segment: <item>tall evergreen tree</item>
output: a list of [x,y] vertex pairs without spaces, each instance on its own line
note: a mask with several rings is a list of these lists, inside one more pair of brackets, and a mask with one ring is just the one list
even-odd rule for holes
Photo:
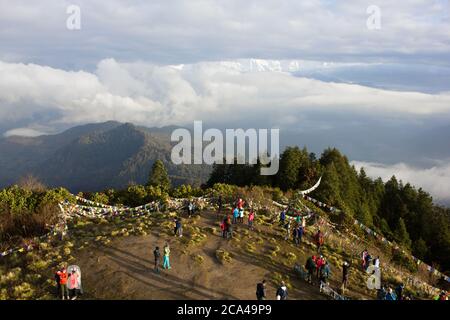
[[406,247],[410,247],[411,245],[411,241],[404,221],[403,218],[400,217],[398,221],[394,236],[399,243],[405,245]]
[[299,175],[302,162],[302,155],[301,150],[297,147],[289,147],[281,154],[280,161],[280,166],[278,176],[278,186],[283,190],[293,189],[297,188]]
[[170,189],[171,185],[171,181],[170,180],[166,169],[162,161],[160,160],[156,160],[152,167],[152,170],[149,177],[148,186],[159,186],[163,189],[166,190]]
[[334,163],[330,163],[325,169],[323,175],[322,181],[319,189],[313,192],[318,198],[327,203],[345,210],[344,204],[341,198],[340,193],[340,187],[339,176]]
[[420,238],[414,242],[413,245],[413,254],[418,258],[423,260],[426,256],[428,250],[426,242],[421,238]]

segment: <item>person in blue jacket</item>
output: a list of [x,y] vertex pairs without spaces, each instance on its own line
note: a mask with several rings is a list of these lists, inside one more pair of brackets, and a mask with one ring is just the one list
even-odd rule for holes
[[281,211],[280,216],[280,221],[279,221],[281,226],[284,226],[285,225],[286,215],[286,210],[282,210],[284,211]]
[[385,300],[397,300],[397,297],[395,293],[393,292],[392,288],[389,288],[387,293],[386,296]]
[[298,226],[298,240],[300,244],[302,242],[302,238],[304,233],[304,229],[302,225]]
[[233,212],[233,224],[236,224],[239,216],[239,209],[236,207]]

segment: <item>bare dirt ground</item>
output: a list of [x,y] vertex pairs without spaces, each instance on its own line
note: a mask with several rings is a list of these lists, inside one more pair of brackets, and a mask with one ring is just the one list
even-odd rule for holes
[[[149,234],[142,236],[132,236],[116,238],[106,245],[100,244],[77,252],[76,261],[83,273],[84,299],[220,299],[224,300],[235,299],[255,299],[256,284],[263,279],[268,280],[267,289],[268,299],[275,299],[276,286],[279,282],[277,274],[287,278],[290,285],[289,299],[316,300],[328,299],[320,293],[317,285],[310,285],[299,279],[293,271],[293,263],[286,262],[282,252],[292,252],[298,257],[297,261],[303,265],[311,251],[303,245],[299,248],[282,239],[282,234],[271,226],[257,226],[255,231],[249,231],[246,225],[237,225],[235,239],[230,241],[222,238],[218,232],[206,232],[207,238],[195,245],[185,245],[193,233],[187,226],[191,223],[202,230],[213,227],[220,231],[216,212],[205,211],[200,213],[200,218],[183,219],[185,232],[182,239],[165,232],[156,222]],[[161,269],[160,273],[154,272],[153,250],[156,246],[163,247],[166,241],[171,245],[171,267],[170,271]],[[216,256],[216,250],[223,250],[231,253],[232,262],[221,262]],[[341,271],[335,269],[331,283],[337,287]],[[271,259],[268,255],[273,246],[279,246],[280,253]],[[248,244],[254,249],[248,250]],[[364,298],[364,292],[360,296]]]

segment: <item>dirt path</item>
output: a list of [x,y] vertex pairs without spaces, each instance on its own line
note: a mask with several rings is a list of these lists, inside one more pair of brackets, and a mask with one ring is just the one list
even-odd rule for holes
[[[265,255],[271,244],[268,240],[277,235],[266,233],[265,227],[257,226],[259,231],[251,232],[246,238],[243,234],[247,227],[239,224],[236,229],[237,233],[243,235],[239,240],[229,242],[216,234],[208,234],[207,239],[196,246],[186,248],[181,239],[164,233],[156,226],[147,236],[133,236],[117,238],[106,245],[98,245],[81,251],[77,254],[76,259],[83,272],[83,286],[86,292],[85,298],[96,299],[255,299],[255,285],[263,279],[271,280],[276,272],[289,276],[292,287],[289,291],[289,299],[326,299],[319,291],[317,287],[309,285],[297,278],[291,268],[275,260],[269,263]],[[162,249],[166,241],[171,245],[171,270],[163,270],[158,274],[153,269],[153,248],[158,245]],[[217,215],[212,212],[201,212],[201,218],[194,223],[200,228],[209,227],[218,228]],[[265,242],[260,244],[255,252],[248,252],[242,249],[254,235]],[[223,264],[215,257],[218,249],[230,252],[232,256],[232,262]],[[267,293],[269,299],[275,299],[275,283],[269,280]],[[204,258],[201,264],[194,258],[199,255]],[[189,221],[185,218],[184,225]]]

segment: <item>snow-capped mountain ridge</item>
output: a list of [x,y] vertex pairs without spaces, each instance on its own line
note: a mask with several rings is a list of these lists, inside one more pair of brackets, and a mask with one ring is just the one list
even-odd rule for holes
[[358,63],[341,63],[307,60],[300,60],[296,59],[292,60],[275,60],[257,59],[251,58],[253,59],[241,59],[217,61],[208,61],[189,64],[172,65],[171,68],[182,71],[204,69],[229,71],[241,73],[273,72],[288,73],[301,73],[316,70],[331,69],[344,66],[358,65]]
[[206,67],[220,69],[242,73],[263,72],[273,72],[292,73],[300,71],[305,62],[300,60],[275,60],[253,59],[238,59],[236,60],[215,61],[209,62],[202,62],[193,64],[179,65],[173,65],[172,68],[179,70],[194,69]]

